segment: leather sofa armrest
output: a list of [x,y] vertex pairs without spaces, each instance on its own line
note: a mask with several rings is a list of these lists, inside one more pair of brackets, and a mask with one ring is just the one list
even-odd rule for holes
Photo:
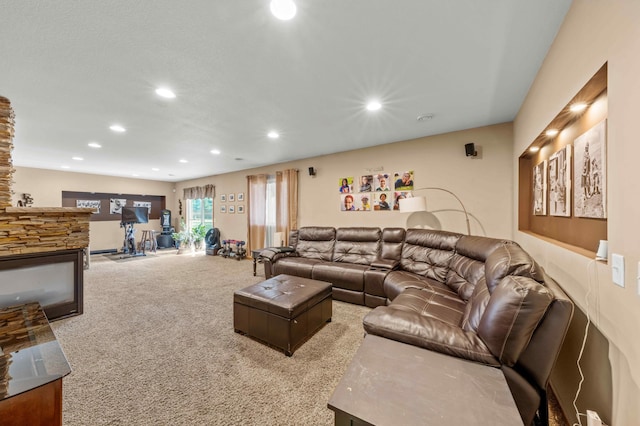
[[402,309],[397,309],[390,306],[379,306],[367,314],[363,320],[365,332],[453,356],[499,367],[500,362],[495,358],[481,339],[473,332],[466,331],[461,328],[418,313]]
[[370,265],[371,267],[376,268],[380,268],[384,269],[393,270],[397,268],[399,264],[399,260],[386,259],[382,259],[378,258],[373,261]]
[[260,258],[264,261],[268,261],[272,262],[282,257],[293,256],[297,256],[296,250],[291,247],[271,247],[267,248],[260,252]]

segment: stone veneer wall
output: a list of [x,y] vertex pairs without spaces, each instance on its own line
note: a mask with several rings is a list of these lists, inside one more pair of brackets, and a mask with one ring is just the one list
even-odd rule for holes
[[11,152],[13,148],[12,142],[14,133],[14,114],[8,99],[0,96],[0,209],[11,206],[11,187],[13,171],[11,156]]
[[74,249],[82,249],[89,246],[89,222],[93,209],[87,208],[16,208],[10,207],[4,210],[0,210],[0,256],[19,254],[56,251]]
[[72,249],[82,249],[89,246],[89,221],[93,209],[83,208],[17,208],[11,207],[11,190],[13,170],[11,152],[13,147],[14,123],[14,114],[8,99],[0,96],[0,256],[30,253],[58,251]]

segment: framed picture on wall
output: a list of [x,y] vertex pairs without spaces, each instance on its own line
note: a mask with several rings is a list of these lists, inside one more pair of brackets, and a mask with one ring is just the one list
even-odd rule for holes
[[244,205],[238,205],[237,208],[238,210],[236,211],[240,214],[243,214],[244,212]]
[[567,217],[571,215],[571,181],[570,170],[571,146],[569,145],[551,155],[548,161],[549,169],[549,214],[552,216],[562,216]]
[[220,212],[222,213],[226,213],[226,205],[221,205],[220,208]]
[[234,202],[235,200],[235,198],[234,193],[230,193],[228,196],[229,203],[230,202]]
[[228,210],[230,214],[236,213],[235,212],[235,207],[234,205],[230,205],[229,208],[229,210]]
[[220,201],[222,202],[226,202],[226,194],[221,194],[220,197]]
[[547,175],[547,160],[544,160],[533,168],[533,215],[546,215]]
[[352,193],[353,191],[353,183],[354,177],[350,176],[351,177],[344,177],[339,179],[339,191],[341,194]]
[[240,202],[244,201],[244,193],[238,193],[237,196],[237,201]]
[[574,140],[574,205],[574,217],[598,218],[605,219],[606,217],[606,120],[603,120],[581,135]]

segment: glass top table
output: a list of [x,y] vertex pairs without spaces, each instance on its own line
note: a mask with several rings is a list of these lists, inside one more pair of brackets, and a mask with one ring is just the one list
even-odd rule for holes
[[0,402],[9,398],[62,378],[70,373],[71,369],[42,309],[38,302],[0,309]]

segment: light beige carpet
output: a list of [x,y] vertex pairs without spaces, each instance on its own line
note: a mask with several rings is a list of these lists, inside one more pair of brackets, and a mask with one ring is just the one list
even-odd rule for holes
[[51,323],[74,371],[64,379],[64,425],[227,425],[232,424],[277,425],[328,425],[333,423],[333,412],[326,407],[329,398],[363,338],[362,319],[368,308],[334,301],[333,321],[325,326],[290,357],[233,331],[232,304],[234,290],[264,280],[261,264],[257,278],[252,276],[251,260],[238,261],[214,256],[180,254],[170,250],[128,261],[114,262],[107,256],[92,256],[91,268],[85,272],[85,302],[83,315]]

